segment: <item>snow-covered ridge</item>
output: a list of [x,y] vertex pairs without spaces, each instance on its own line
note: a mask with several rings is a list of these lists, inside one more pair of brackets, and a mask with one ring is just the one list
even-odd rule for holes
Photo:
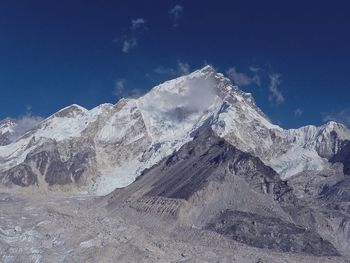
[[2,121],[0,121],[0,135],[4,134],[8,132],[10,132],[10,134],[13,130],[13,125],[14,127],[16,123],[15,120],[13,120],[8,118]]
[[9,144],[11,141],[11,137],[14,131],[14,127],[16,124],[15,120],[13,120],[8,118],[0,122],[0,146]]
[[68,160],[81,151],[93,151],[89,158],[79,160],[89,167],[87,177],[92,178],[90,190],[101,195],[106,194],[118,187],[123,187],[131,183],[144,169],[152,166],[192,139],[192,134],[203,126],[209,126],[219,135],[235,146],[259,157],[284,177],[288,177],[304,170],[321,170],[328,166],[328,159],[337,152],[342,141],[350,139],[350,132],[345,126],[334,122],[330,122],[320,127],[310,126],[287,130],[273,124],[257,106],[251,94],[243,92],[221,73],[217,73],[212,67],[207,66],[190,74],[160,84],[138,99],[122,99],[116,104],[103,104],[90,110],[74,104],[63,109],[44,120],[40,124],[13,143],[0,147],[0,174],[25,162],[29,153],[39,152],[50,147],[57,147],[61,160]]

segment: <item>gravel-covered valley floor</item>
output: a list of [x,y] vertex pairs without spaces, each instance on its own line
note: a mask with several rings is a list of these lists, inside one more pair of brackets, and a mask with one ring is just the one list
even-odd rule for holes
[[349,262],[341,257],[314,257],[300,254],[282,253],[250,247],[223,237],[216,233],[183,226],[171,219],[161,219],[149,214],[141,213],[126,207],[117,207],[112,210],[105,209],[105,201],[87,196],[77,196],[57,194],[24,195],[1,193],[0,198],[0,262],[7,262],[255,262]]

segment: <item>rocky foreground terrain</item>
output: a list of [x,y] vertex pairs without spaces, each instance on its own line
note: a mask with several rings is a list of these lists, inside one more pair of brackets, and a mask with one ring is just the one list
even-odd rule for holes
[[170,219],[160,219],[151,215],[124,208],[117,211],[104,209],[93,197],[62,196],[58,197],[54,195],[39,195],[35,196],[2,194],[0,202],[2,213],[0,217],[1,226],[0,231],[0,262],[7,262],[255,262],[347,262],[345,258],[326,256],[328,257],[317,257],[292,253],[285,253],[256,248],[234,241],[209,230],[199,230],[195,228],[184,226]]
[[254,262],[348,262],[346,258],[335,256],[326,256],[320,257],[306,254],[282,252],[249,246],[210,230],[202,230],[182,224],[171,218],[163,218],[125,207],[118,207],[118,209],[107,209],[101,206],[101,201],[93,197],[88,197],[45,195],[18,195],[2,194],[0,202],[2,211],[7,211],[1,214],[0,219],[1,226],[0,233],[1,242],[0,248],[1,262]]
[[163,83],[138,99],[123,99],[114,105],[104,104],[89,111],[75,104],[52,115],[24,134],[17,134],[16,120],[8,119],[0,121],[0,262],[286,262],[350,262],[350,130],[340,123],[329,122],[319,127],[309,126],[287,130],[273,124],[256,105],[251,95],[243,92],[209,65],[188,75]]

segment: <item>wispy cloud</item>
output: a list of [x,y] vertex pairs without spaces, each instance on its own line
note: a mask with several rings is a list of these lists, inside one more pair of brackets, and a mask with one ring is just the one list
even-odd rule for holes
[[138,18],[136,19],[132,19],[131,22],[131,30],[136,30],[142,28],[146,27],[145,26],[146,21],[142,18]]
[[187,63],[180,60],[178,60],[176,66],[177,67],[170,67],[158,66],[158,67],[154,69],[154,73],[158,74],[159,75],[163,75],[167,77],[175,77],[189,74],[191,70],[191,66]]
[[119,99],[122,98],[137,98],[143,95],[144,91],[141,90],[136,88],[131,87],[127,85],[127,81],[124,79],[119,79],[115,82],[115,86],[113,91],[113,95]]
[[262,85],[261,84],[261,81],[259,75],[256,73],[259,71],[258,68],[255,68],[251,69],[250,67],[251,74],[246,73],[238,72],[235,67],[234,67],[227,69],[227,74],[230,79],[232,80],[235,85],[242,86],[246,86],[254,84],[258,86]]
[[324,122],[325,121],[336,121],[344,124],[349,127],[350,127],[350,108],[346,108],[337,112],[326,113],[322,113]]
[[117,42],[121,44],[121,49],[123,53],[128,53],[138,45],[138,39],[141,32],[147,29],[146,24],[146,20],[142,18],[138,18],[136,19],[132,19],[130,25],[130,26],[126,33],[125,33],[120,37],[116,39],[116,43]]
[[178,71],[180,74],[181,75],[186,75],[190,73],[190,65],[187,63],[180,61],[177,62]]
[[176,75],[176,70],[173,68],[168,68],[161,65],[161,66],[156,67],[154,70],[155,73],[161,75],[167,75],[172,76]]
[[186,96],[180,93],[166,92],[162,93],[162,101],[155,100],[151,100],[148,106],[150,109],[159,107],[159,104],[162,104],[162,110],[160,114],[165,118],[172,121],[177,122],[181,122],[193,116],[192,114],[204,111],[206,111],[210,105],[214,102],[216,97],[215,88],[215,80],[211,78],[195,78],[186,80],[186,85],[188,88],[186,91]]
[[251,72],[257,73],[258,72],[263,71],[263,69],[258,67],[252,66],[250,66],[249,69]]
[[282,104],[285,100],[283,95],[279,88],[279,87],[281,83],[281,75],[276,73],[273,73],[269,75],[270,80],[269,91],[270,91],[269,100],[272,104],[277,105],[278,105]]
[[176,27],[179,25],[178,22],[183,12],[183,6],[179,5],[175,5],[169,12],[169,13],[173,20],[173,26]]
[[123,79],[120,79],[115,82],[115,85],[113,93],[116,97],[121,97],[125,91],[125,82],[127,82]]
[[[250,66],[246,72],[240,72],[234,67],[229,68],[226,72],[228,77],[230,78],[235,85],[242,87],[244,86],[255,85],[259,87],[262,87],[266,85],[269,93],[268,99],[272,105],[277,106],[283,103],[285,99],[282,92],[280,88],[281,80],[281,74],[275,73],[267,73],[271,71],[260,67]],[[300,116],[303,112],[299,109],[295,114]]]
[[123,41],[122,44],[122,51],[125,53],[129,53],[129,51],[137,46],[137,42],[136,38],[132,37],[130,38],[127,36],[125,36]]
[[302,115],[303,114],[303,110],[299,108],[297,108],[296,110],[295,108],[294,115],[296,117],[298,117]]
[[29,106],[28,105],[26,115],[17,118],[14,120],[15,124],[12,128],[12,132],[9,137],[10,141],[15,141],[20,137],[30,130],[38,126],[39,124],[44,118],[40,116],[33,116],[31,112],[31,107]]

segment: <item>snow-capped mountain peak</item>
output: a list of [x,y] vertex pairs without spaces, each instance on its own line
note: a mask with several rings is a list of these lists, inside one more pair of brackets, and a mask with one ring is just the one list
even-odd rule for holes
[[60,110],[58,112],[51,116],[53,119],[53,117],[60,118],[66,117],[67,118],[73,118],[77,116],[78,115],[83,115],[87,113],[88,111],[88,110],[81,106],[76,104],[73,104]]
[[44,120],[37,126],[15,142],[8,145],[0,146],[0,179],[6,183],[21,182],[21,185],[35,185],[46,188],[54,184],[75,183],[99,195],[107,194],[116,188],[128,185],[145,169],[153,166],[191,140],[197,130],[209,126],[218,135],[241,150],[251,153],[273,168],[285,178],[305,170],[321,170],[328,166],[328,159],[336,153],[344,140],[350,139],[350,132],[346,127],[334,122],[330,122],[320,127],[308,126],[297,129],[285,130],[271,123],[266,115],[257,106],[251,94],[243,92],[221,73],[217,73],[213,67],[207,66],[186,75],[160,84],[138,99],[122,99],[116,104],[103,104],[90,110],[74,104],[61,110]]

